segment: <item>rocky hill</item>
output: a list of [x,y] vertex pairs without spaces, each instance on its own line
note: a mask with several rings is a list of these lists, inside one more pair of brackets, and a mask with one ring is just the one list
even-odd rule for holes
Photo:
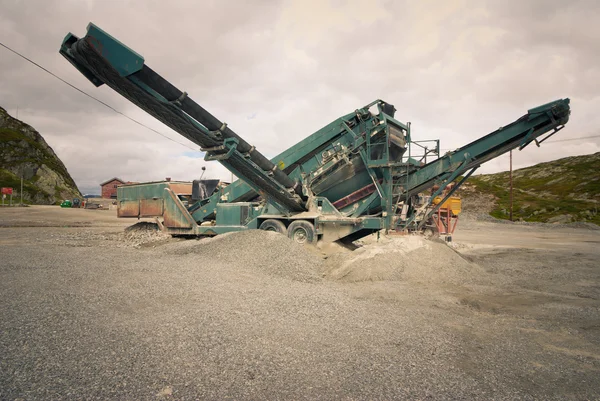
[[23,198],[25,203],[40,204],[55,204],[64,199],[70,199],[81,196],[80,192],[65,166],[45,140],[35,129],[21,121],[10,116],[4,109],[0,107],[0,187],[14,187],[13,201],[20,201],[21,174],[24,174]]
[[[564,158],[513,171],[513,220],[553,223],[566,223],[578,221],[600,224],[600,152],[594,154]],[[509,219],[509,171],[501,173],[473,176],[460,191],[460,195],[464,200],[464,208],[467,213],[471,209],[487,210],[491,216],[501,219]]]

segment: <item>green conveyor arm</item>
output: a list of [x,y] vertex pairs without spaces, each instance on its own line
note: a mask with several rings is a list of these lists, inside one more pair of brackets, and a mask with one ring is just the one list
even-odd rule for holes
[[[449,153],[409,174],[408,179],[409,193],[417,193],[431,187],[437,183],[445,181],[452,176],[457,177],[478,166],[515,148],[521,149],[535,141],[537,145],[562,128],[568,121],[570,113],[569,99],[561,99],[529,110],[527,114],[516,121],[489,134],[469,144]],[[550,133],[544,139],[538,140],[538,138],[546,133]]]
[[224,123],[220,121],[182,92],[155,72],[144,63],[144,58],[90,22],[86,36],[81,39],[71,33],[66,36],[61,46],[60,53],[96,86],[105,84],[180,134],[201,147],[206,153],[205,160],[217,160],[237,176],[242,179],[254,190],[261,193],[284,213],[299,212],[305,210],[300,183],[293,180],[273,163],[235,133]]

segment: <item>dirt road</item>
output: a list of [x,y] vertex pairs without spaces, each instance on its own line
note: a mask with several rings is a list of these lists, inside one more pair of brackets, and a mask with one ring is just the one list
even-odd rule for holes
[[117,220],[111,211],[33,207],[0,209],[0,399],[298,399],[599,399],[600,387],[600,231],[583,228],[513,225],[471,221],[461,225],[455,236],[454,250],[441,243],[412,238],[369,240],[353,254],[342,250],[325,255],[302,248],[273,233],[255,232],[228,235],[209,240],[173,240],[154,233],[123,231],[136,220]]

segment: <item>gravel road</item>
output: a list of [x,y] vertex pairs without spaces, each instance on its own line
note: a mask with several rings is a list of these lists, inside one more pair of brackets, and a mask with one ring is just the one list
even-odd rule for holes
[[600,231],[583,228],[534,227],[469,221],[456,232],[454,248],[417,238],[366,239],[356,251],[305,249],[274,233],[251,231],[202,240],[171,239],[147,230],[123,230],[136,221],[115,219],[113,211],[31,207],[0,210],[0,400],[94,399],[176,400],[219,399],[600,399]]

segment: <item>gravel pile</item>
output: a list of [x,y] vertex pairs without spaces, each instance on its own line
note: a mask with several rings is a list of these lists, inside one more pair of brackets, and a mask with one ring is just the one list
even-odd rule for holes
[[469,282],[475,277],[482,272],[481,268],[465,259],[443,242],[427,240],[420,236],[407,236],[403,237],[383,237],[377,242],[369,243],[352,252],[339,252],[327,258],[326,276],[332,279],[350,282],[373,281],[408,281],[420,283],[462,283]]
[[150,244],[167,241],[171,240],[171,236],[161,231],[156,223],[144,222],[139,222],[125,229],[123,233],[118,235],[114,240],[121,241],[125,246],[129,246],[137,248]]
[[224,234],[211,238],[186,241],[170,244],[165,251],[170,254],[179,256],[189,254],[198,255],[203,262],[231,265],[240,265],[240,261],[244,261],[244,269],[303,282],[316,282],[325,278],[347,282],[378,281],[408,281],[420,283],[461,283],[470,282],[482,272],[479,266],[465,259],[442,241],[429,241],[420,236],[392,237],[383,237],[378,241],[367,239],[354,251],[330,244],[318,254],[318,249],[297,244],[280,234],[258,230],[247,231]]
[[314,249],[295,243],[282,234],[260,230],[248,230],[244,231],[222,234],[212,238],[185,241],[169,245],[167,252],[174,255],[193,254],[200,256],[204,262],[214,260],[221,264],[239,265],[242,260],[245,269],[302,282],[314,282],[322,280],[323,261],[321,257],[315,253]]

